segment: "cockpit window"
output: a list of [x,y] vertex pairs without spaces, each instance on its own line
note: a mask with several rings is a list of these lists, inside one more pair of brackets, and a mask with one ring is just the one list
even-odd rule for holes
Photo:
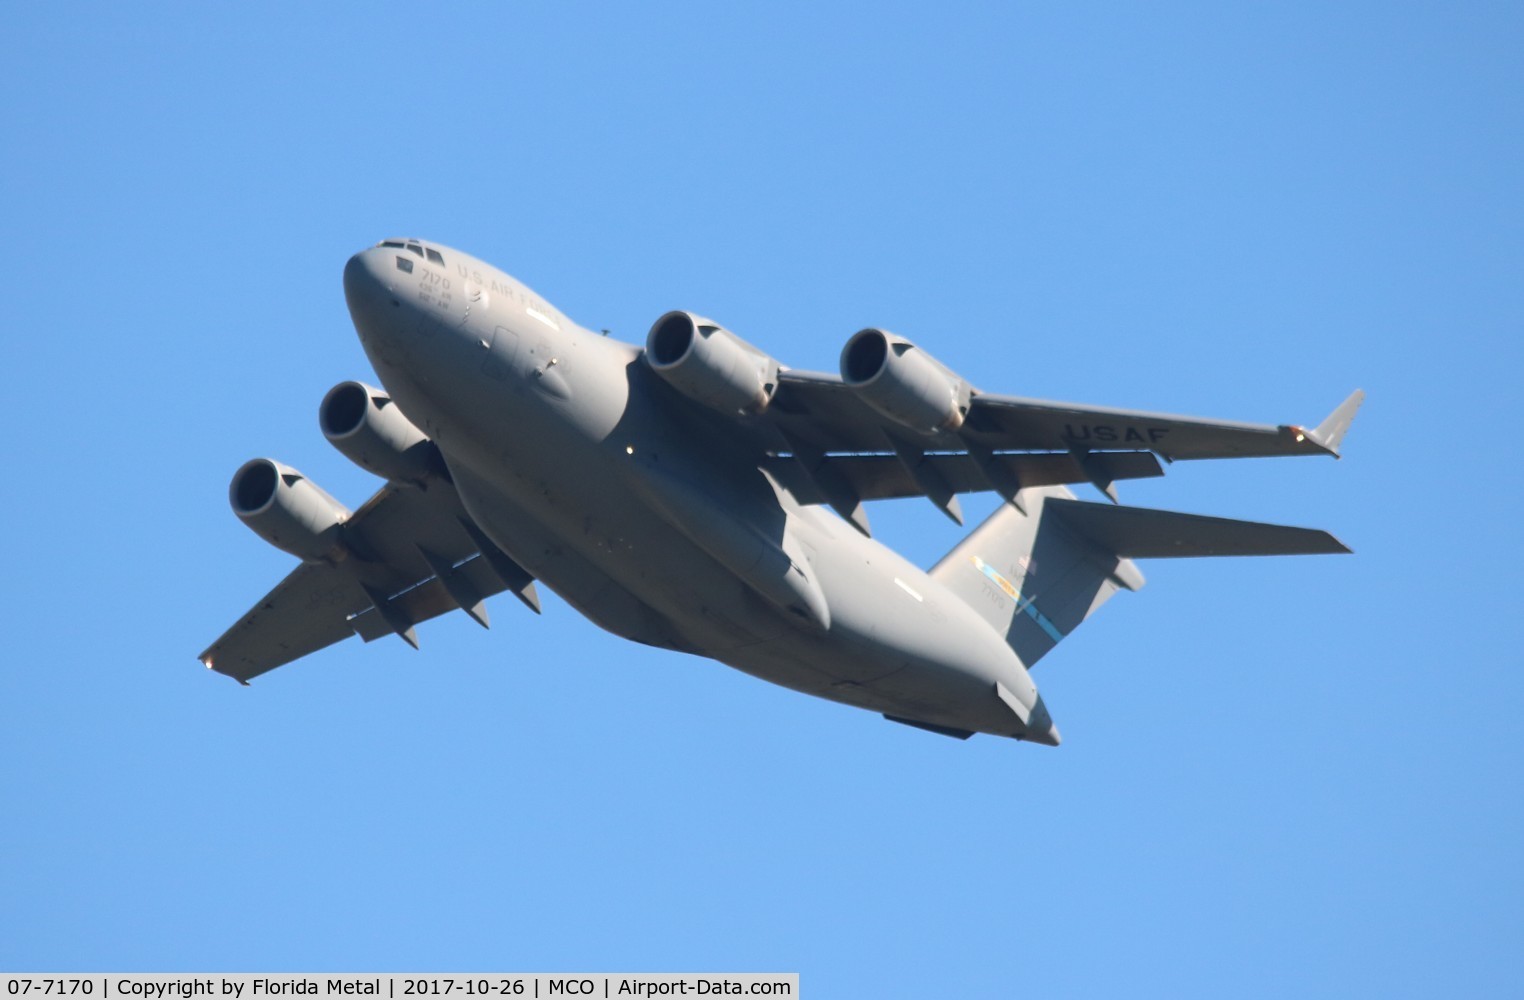
[[418,241],[410,239],[386,239],[376,245],[380,248],[387,248],[407,251],[436,265],[445,266],[442,255],[438,250],[425,246]]
[[406,273],[412,273],[414,266],[412,261],[408,258],[399,254],[395,259],[397,269]]

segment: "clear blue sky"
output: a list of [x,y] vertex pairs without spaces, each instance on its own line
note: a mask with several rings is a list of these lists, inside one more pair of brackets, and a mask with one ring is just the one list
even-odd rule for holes
[[[0,967],[69,970],[798,970],[808,996],[1512,996],[1524,991],[1524,809],[1520,789],[1520,374],[1524,369],[1524,15],[1517,4],[953,4],[13,5],[0,38],[0,196],[11,271],[0,306],[6,562],[0,704]],[[1132,503],[1328,527],[1357,550],[1354,557],[1149,563],[1144,591],[1119,597],[1041,665],[1037,676],[1066,740],[1057,751],[981,737],[959,744],[772,687],[715,664],[614,641],[553,598],[541,619],[498,597],[490,634],[459,615],[421,627],[422,650],[352,641],[243,688],[201,669],[193,656],[291,567],[226,510],[227,478],[249,456],[281,457],[353,505],[377,485],[322,442],[314,411],[329,385],[369,373],[343,304],[339,271],[350,252],[391,234],[421,235],[498,262],[582,323],[633,341],[667,308],[703,311],[795,366],[831,370],[844,339],[870,322],[906,333],[988,390],[1267,422],[1315,422],[1356,385],[1370,392],[1341,460],[1184,464],[1122,493]],[[927,565],[959,536],[928,504],[900,502],[874,510],[880,536]]]

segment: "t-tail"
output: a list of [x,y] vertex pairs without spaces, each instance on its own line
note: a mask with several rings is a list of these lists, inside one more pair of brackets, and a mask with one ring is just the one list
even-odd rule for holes
[[1004,504],[930,570],[930,575],[979,612],[1003,637],[1028,670],[1120,589],[1138,590],[1145,580],[1134,559],[1176,557],[1323,554],[1346,553],[1351,550],[1322,530],[1079,501],[1063,486],[1021,490],[1026,514],[1010,504]]

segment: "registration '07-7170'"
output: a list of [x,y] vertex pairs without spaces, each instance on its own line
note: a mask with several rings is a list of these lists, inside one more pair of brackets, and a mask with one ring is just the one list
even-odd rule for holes
[[94,981],[87,978],[46,978],[42,979],[11,979],[7,981],[6,990],[7,994],[12,996],[49,995],[61,996],[68,995],[94,995]]

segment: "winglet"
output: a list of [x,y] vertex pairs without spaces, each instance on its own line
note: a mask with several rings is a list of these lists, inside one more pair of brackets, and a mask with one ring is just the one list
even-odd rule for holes
[[1334,456],[1339,458],[1339,446],[1365,397],[1363,390],[1356,390],[1342,403],[1316,428],[1305,433],[1311,441]]

